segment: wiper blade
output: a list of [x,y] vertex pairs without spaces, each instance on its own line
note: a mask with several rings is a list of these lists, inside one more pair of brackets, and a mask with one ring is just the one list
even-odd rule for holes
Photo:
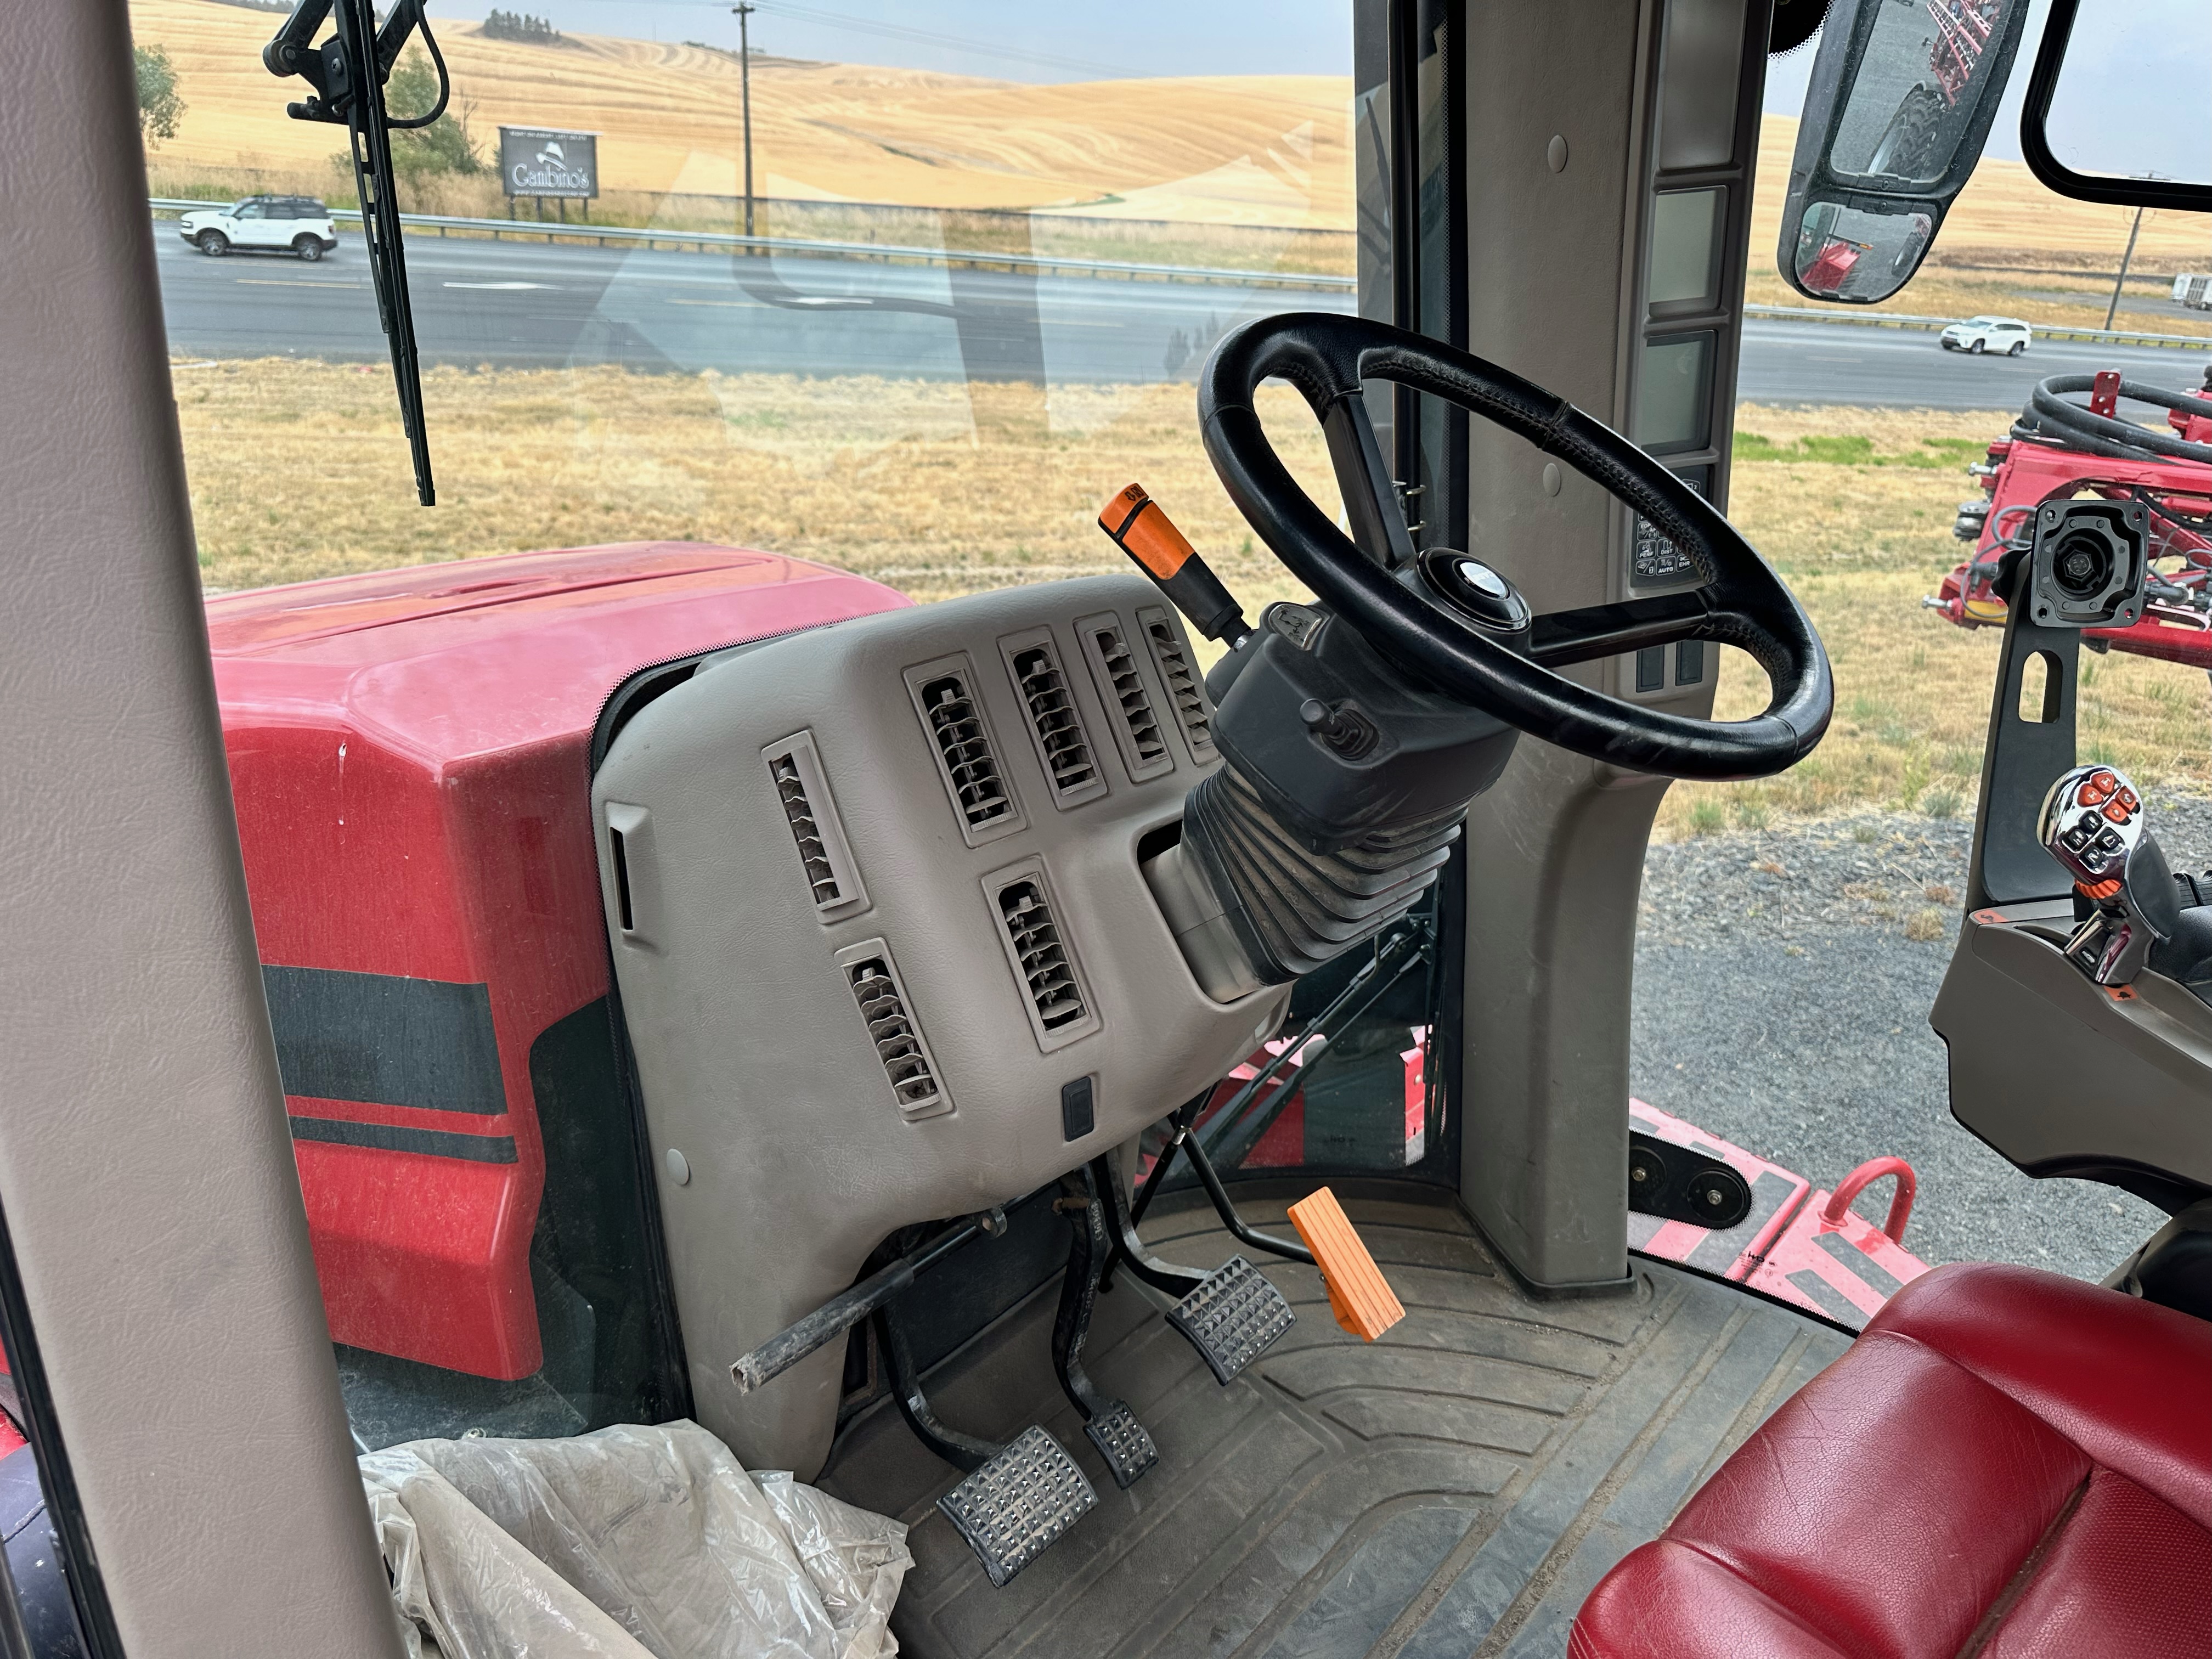
[[[434,505],[434,489],[423,416],[418,354],[407,279],[390,136],[392,130],[427,126],[442,115],[450,94],[450,79],[418,0],[398,0],[380,31],[371,0],[301,0],[263,52],[264,65],[280,77],[297,76],[314,88],[309,98],[287,106],[291,117],[348,126],[365,242],[369,254],[381,326],[387,336],[404,428],[408,436],[419,501],[425,507]],[[410,33],[419,29],[437,70],[441,91],[435,106],[423,115],[393,123],[385,104],[385,84]],[[313,39],[335,9],[335,33],[319,46]]]

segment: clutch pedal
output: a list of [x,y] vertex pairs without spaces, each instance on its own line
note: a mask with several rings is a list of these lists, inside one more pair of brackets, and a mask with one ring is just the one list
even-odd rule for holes
[[1271,1281],[1241,1255],[1234,1256],[1168,1311],[1167,1322],[1194,1345],[1220,1382],[1225,1385],[1296,1322],[1292,1309]]
[[1002,1588],[1097,1503],[1096,1492],[1073,1458],[1042,1427],[1032,1425],[939,1500],[938,1507],[975,1551],[994,1587]]

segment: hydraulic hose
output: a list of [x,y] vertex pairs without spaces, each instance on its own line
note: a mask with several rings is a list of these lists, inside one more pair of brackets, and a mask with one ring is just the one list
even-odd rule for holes
[[[2097,414],[2063,395],[2092,391],[2095,375],[2077,374],[2051,376],[2039,383],[2011,432],[2014,438],[2044,439],[2088,454],[2132,460],[2179,459],[2212,465],[2212,446]],[[2118,396],[2212,420],[2212,398],[2172,392],[2140,381],[2121,379]]]

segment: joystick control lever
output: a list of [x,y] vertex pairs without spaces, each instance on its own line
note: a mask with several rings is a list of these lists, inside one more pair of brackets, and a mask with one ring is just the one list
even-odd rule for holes
[[2074,768],[2058,778],[2045,799],[2039,822],[2039,836],[2046,850],[2074,878],[2075,891],[2094,908],[2065,946],[2067,956],[2100,986],[2127,985],[2142,969],[2155,945],[2173,939],[2181,921],[2176,884],[2159,844],[2148,830],[2147,806],[2125,775],[2107,765]]

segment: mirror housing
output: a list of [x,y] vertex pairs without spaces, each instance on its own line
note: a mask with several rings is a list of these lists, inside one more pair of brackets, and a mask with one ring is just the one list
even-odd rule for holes
[[1888,298],[1915,274],[1939,231],[1945,214],[1978,163],[2024,31],[2029,0],[1834,0],[1825,21],[1794,155],[1778,252],[1780,272],[1801,295],[1832,303],[1870,304]]
[[[2212,66],[2212,16],[2200,5],[2191,9],[2199,27],[2194,38],[2179,38],[2161,25],[2174,21],[2130,0],[2126,7],[2091,0],[2083,20],[2084,0],[2052,0],[2027,90],[2021,120],[2022,154],[2033,175],[2045,186],[2065,197],[2105,204],[2203,212],[2212,210],[2212,158],[2204,157],[2201,143],[2187,163],[2197,172],[2195,178],[2160,177],[2153,162],[2167,159],[2140,147],[2146,128],[2138,125],[2139,106],[2124,121],[2099,120],[2099,99],[2114,58],[2144,46],[2143,31],[2156,34],[2157,59],[2154,64],[2122,63],[2132,95],[2156,104],[2162,94],[2184,99],[2175,126],[2201,121],[2201,100]],[[2054,104],[2059,106],[2060,137],[2055,144],[2050,126]],[[2086,126],[2102,142],[2085,145],[2081,136]],[[2187,114],[2191,97],[2200,105],[2197,115]],[[2132,159],[2146,162],[2141,169],[2127,164]],[[2151,76],[2165,84],[2145,86]]]

